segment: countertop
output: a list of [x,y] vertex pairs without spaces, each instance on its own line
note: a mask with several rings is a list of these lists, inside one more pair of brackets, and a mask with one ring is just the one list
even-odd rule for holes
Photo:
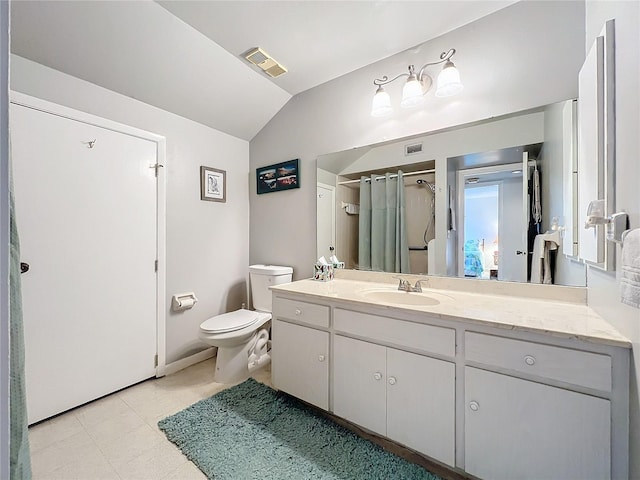
[[622,347],[631,349],[631,342],[587,305],[562,301],[506,295],[479,294],[466,291],[435,288],[423,288],[423,294],[440,300],[438,305],[404,305],[375,301],[363,295],[363,291],[378,290],[397,291],[395,284],[337,278],[328,282],[321,282],[308,279],[271,287],[274,292],[304,295],[315,299],[350,303],[406,312],[423,312],[440,319],[449,320],[460,320],[500,328],[538,333],[564,338],[574,338],[590,342]]

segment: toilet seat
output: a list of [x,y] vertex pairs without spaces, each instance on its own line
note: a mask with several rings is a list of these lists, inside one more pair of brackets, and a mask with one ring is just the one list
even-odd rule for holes
[[261,316],[259,312],[244,309],[240,309],[235,311],[215,316],[208,319],[201,324],[200,328],[203,332],[210,333],[224,333],[236,331],[252,325],[258,321]]

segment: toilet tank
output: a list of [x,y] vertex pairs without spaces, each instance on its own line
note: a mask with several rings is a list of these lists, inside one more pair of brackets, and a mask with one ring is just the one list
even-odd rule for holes
[[270,265],[253,265],[249,267],[250,273],[250,282],[253,307],[256,310],[266,312],[272,312],[272,294],[268,287],[287,283],[291,283],[292,277],[293,267]]

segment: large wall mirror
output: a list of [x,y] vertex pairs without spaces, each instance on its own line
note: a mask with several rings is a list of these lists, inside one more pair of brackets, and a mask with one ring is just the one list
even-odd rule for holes
[[581,286],[586,285],[586,268],[573,256],[576,225],[574,211],[575,101],[563,102],[477,123],[321,156],[317,163],[317,255],[328,257],[334,253],[349,268],[419,274],[456,276],[476,279]]

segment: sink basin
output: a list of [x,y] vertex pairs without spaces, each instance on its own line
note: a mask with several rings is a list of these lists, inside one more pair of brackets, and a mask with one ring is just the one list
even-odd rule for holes
[[407,292],[395,290],[367,290],[360,292],[362,296],[372,301],[401,305],[424,306],[431,306],[440,304],[440,300],[434,298],[431,294],[412,292]]

